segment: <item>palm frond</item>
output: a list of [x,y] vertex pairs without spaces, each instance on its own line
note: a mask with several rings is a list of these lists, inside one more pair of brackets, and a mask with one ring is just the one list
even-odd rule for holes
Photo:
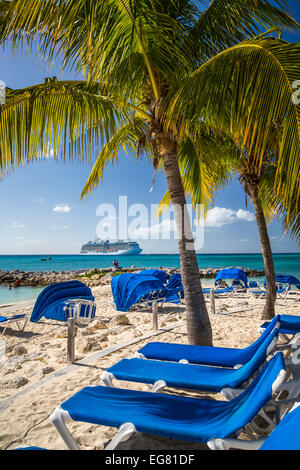
[[195,45],[195,53],[201,62],[246,39],[258,35],[261,30],[277,27],[288,29],[300,29],[299,25],[290,15],[290,10],[287,2],[281,0],[272,3],[264,0],[248,0],[244,1],[238,0],[214,0],[210,2],[202,2],[210,5],[202,12],[200,12],[196,23],[190,32],[190,39],[192,39]]
[[60,154],[62,159],[75,157],[85,160],[90,159],[98,145],[102,145],[116,129],[118,123],[122,118],[122,114],[117,104],[108,96],[107,91],[99,85],[89,85],[83,82],[73,81],[60,82],[56,78],[46,79],[45,83],[18,90],[8,90],[5,105],[0,106],[0,174],[4,173],[35,158],[44,158],[52,147],[54,155]]
[[270,128],[274,122],[279,123],[282,127],[278,157],[278,164],[276,176],[276,189],[280,191],[280,183],[286,177],[289,181],[289,188],[286,187],[285,201],[286,203],[296,187],[299,195],[300,189],[298,183],[300,176],[300,106],[293,103],[293,83],[300,75],[300,43],[290,44],[278,39],[268,38],[256,40],[245,41],[219,54],[202,66],[188,79],[184,82],[174,102],[172,111],[169,115],[169,122],[177,117],[189,126],[197,127],[197,122],[201,123],[204,117],[212,124],[232,134],[236,143],[247,151],[254,161],[260,166],[266,153]]
[[[132,153],[139,154],[139,141],[145,134],[147,130],[147,123],[142,119],[134,116],[130,121],[126,123],[116,131],[102,148],[100,153],[95,162],[81,195],[83,197],[91,192],[92,188],[96,187],[103,176],[103,171],[108,165],[118,161],[122,149],[127,153]],[[143,145],[144,151],[150,156],[152,156],[152,147],[145,144]]]
[[[190,197],[196,211],[197,205],[202,205],[205,213],[212,206],[215,194],[218,190],[226,185],[231,180],[232,170],[232,165],[236,157],[235,153],[236,151],[233,142],[215,130],[214,132],[203,124],[201,127],[201,132],[198,132],[197,138],[187,137],[181,141],[178,151],[178,161],[186,194]],[[171,200],[168,191],[164,196],[160,203],[156,214],[159,215],[164,211],[166,207],[171,205]]]

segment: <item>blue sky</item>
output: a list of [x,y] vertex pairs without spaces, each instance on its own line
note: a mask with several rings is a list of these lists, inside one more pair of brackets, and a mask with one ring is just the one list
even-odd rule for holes
[[[44,162],[36,162],[26,167],[17,169],[0,182],[0,254],[32,254],[79,253],[82,243],[95,238],[97,225],[100,219],[95,212],[100,204],[113,204],[118,211],[119,196],[128,196],[128,206],[135,203],[144,204],[150,213],[150,205],[158,203],[167,190],[165,175],[161,172],[157,176],[153,191],[149,193],[153,177],[153,169],[146,157],[139,161],[122,154],[119,162],[105,171],[103,182],[93,192],[91,196],[81,202],[80,194],[92,165],[77,163],[62,163],[51,158]],[[217,195],[204,232],[204,245],[201,251],[205,253],[233,253],[260,252],[257,227],[253,215],[253,207],[249,201],[246,209],[244,195],[238,182],[235,181]],[[26,51],[13,57],[8,49],[0,55],[0,79],[13,88],[19,88],[42,82],[47,75],[67,79],[79,78],[73,73],[59,74],[59,63],[55,63],[51,73]],[[299,252],[299,247],[288,236],[284,236],[279,221],[275,220],[269,228],[273,251],[278,253],[289,252]],[[176,240],[164,240],[137,240],[145,253],[174,253],[178,252]],[[300,9],[298,1],[289,2],[295,12],[294,16],[300,21]],[[283,38],[293,41],[300,41],[300,35],[285,34]]]

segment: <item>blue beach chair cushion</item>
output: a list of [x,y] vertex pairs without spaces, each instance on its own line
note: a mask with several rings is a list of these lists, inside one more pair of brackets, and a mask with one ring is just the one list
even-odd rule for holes
[[164,380],[169,387],[219,392],[224,388],[237,388],[252,377],[266,359],[270,351],[274,349],[278,336],[278,329],[276,329],[268,335],[249,361],[241,367],[237,369],[222,368],[197,365],[186,364],[139,359],[135,358],[131,359],[123,359],[108,369],[107,372],[112,374],[116,379],[121,380],[153,384],[159,380]]
[[84,388],[62,404],[62,408],[67,411],[73,420],[119,428],[123,423],[130,422],[134,424],[137,431],[170,438],[200,442],[207,442],[214,438],[224,438],[241,429],[255,417],[260,409],[272,398],[272,387],[278,376],[284,370],[284,363],[282,353],[277,353],[258,374],[247,389],[231,401],[220,401],[205,399],[200,399],[124,389],[98,386]]
[[260,450],[300,450],[300,407],[298,403],[298,406],[288,413],[277,426],[260,448]]
[[226,367],[234,367],[239,364],[243,364],[250,360],[250,359],[258,348],[263,342],[266,337],[272,332],[275,327],[279,327],[280,317],[278,314],[267,326],[260,337],[253,343],[244,349],[240,349],[216,347],[191,345],[171,343],[153,342],[149,343],[139,350],[138,352],[148,359],[171,361],[177,362],[184,359],[193,364],[199,364]]

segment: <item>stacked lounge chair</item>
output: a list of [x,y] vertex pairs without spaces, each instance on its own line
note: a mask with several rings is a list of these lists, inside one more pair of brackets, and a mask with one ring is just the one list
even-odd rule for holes
[[[280,400],[282,391],[290,390],[288,386],[294,381],[286,367],[286,361],[281,352],[276,352],[269,360],[268,355],[273,353],[281,319],[278,315],[266,327],[260,338],[252,345],[235,353],[234,349],[186,346],[185,356],[189,348],[198,348],[199,355],[205,358],[204,363],[210,362],[209,357],[213,358],[214,350],[217,358],[211,360],[213,367],[168,362],[170,358],[168,350],[164,361],[139,360],[138,369],[135,362],[130,362],[130,367],[123,370],[123,378],[127,380],[141,381],[153,384],[156,380],[158,386],[150,392],[144,392],[108,386],[86,387],[56,408],[50,418],[69,449],[79,448],[65,424],[67,420],[79,421],[117,428],[118,432],[106,448],[113,449],[122,441],[128,439],[134,432],[142,432],[159,436],[190,441],[206,443],[212,449],[241,448],[252,449],[276,446],[276,436],[280,435],[280,423],[284,430],[284,423],[299,422],[299,414],[287,413],[299,399],[300,387],[294,390],[294,395],[289,394],[287,399]],[[222,391],[228,401],[222,401],[157,393],[165,384],[183,389],[198,389],[210,391]],[[266,419],[270,426],[263,432],[267,433],[275,428],[274,434],[264,441],[260,438],[254,442],[244,441],[239,438],[243,430],[248,430],[251,436],[256,435],[260,436],[255,420],[258,414]],[[272,421],[265,412],[272,409],[281,410]],[[116,372],[122,361],[115,365],[106,372]],[[233,369],[239,359],[244,362],[242,366]],[[173,361],[181,357],[181,353],[173,349],[177,356]],[[299,442],[293,442],[294,448],[299,448]],[[195,349],[192,354],[197,355]]]
[[78,446],[65,424],[67,420],[78,421],[117,428],[119,432],[106,448],[108,450],[114,449],[120,442],[127,439],[135,432],[142,432],[158,436],[210,444],[210,442],[240,434],[244,427],[250,423],[264,406],[272,400],[286,376],[284,361],[282,353],[278,351],[258,373],[249,386],[238,395],[229,401],[222,401],[131,390],[118,388],[98,386],[84,388],[54,410],[50,418],[69,449],[78,450]]

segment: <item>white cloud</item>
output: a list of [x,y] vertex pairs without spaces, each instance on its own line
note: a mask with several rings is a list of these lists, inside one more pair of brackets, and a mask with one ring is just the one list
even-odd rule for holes
[[11,228],[16,229],[23,229],[27,227],[23,224],[18,222],[13,222],[10,226]]
[[67,213],[71,211],[71,208],[66,204],[62,204],[64,205],[56,205],[53,209],[54,212],[63,213]]
[[205,220],[205,226],[208,227],[220,227],[224,225],[234,223],[236,220],[236,214],[234,210],[225,208],[215,207],[214,208],[208,211]]
[[205,220],[205,227],[213,227],[217,228],[221,227],[225,225],[234,223],[240,220],[243,221],[251,222],[255,220],[255,216],[251,212],[240,209],[238,211],[232,210],[234,209],[222,208],[217,206],[212,209],[208,211]]
[[246,238],[242,239],[240,239],[239,242],[250,242],[250,240]]
[[243,220],[246,221],[251,222],[255,220],[255,215],[247,210],[240,209],[236,212],[236,216],[239,220]]

